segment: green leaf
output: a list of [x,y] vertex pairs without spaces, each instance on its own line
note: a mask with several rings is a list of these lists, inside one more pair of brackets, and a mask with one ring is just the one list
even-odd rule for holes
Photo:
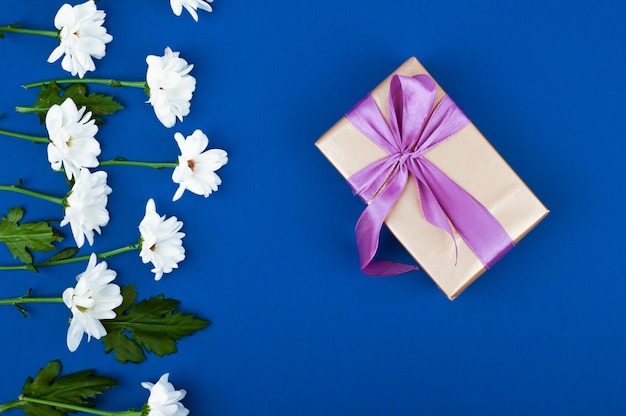
[[[94,370],[85,370],[65,375],[61,375],[62,366],[60,360],[50,362],[38,372],[34,379],[30,377],[27,378],[22,391],[23,396],[85,407],[93,407],[92,399],[106,390],[118,384],[115,380],[107,377],[94,375]],[[68,415],[68,410],[52,406],[22,401],[21,408],[27,416],[64,416]]]
[[145,354],[139,344],[131,339],[122,331],[115,331],[117,332],[112,332],[101,338],[105,348],[105,353],[109,354],[112,350],[116,359],[122,363],[130,362],[135,363],[140,363],[146,360]]
[[[146,358],[142,349],[138,344],[126,335],[124,328],[119,327],[109,330],[107,326],[107,321],[102,321],[107,329],[107,335],[101,338],[105,348],[105,353],[110,353],[112,350],[116,359],[123,363],[129,362],[138,363],[145,361]],[[122,314],[127,310],[134,306],[137,298],[136,287],[133,283],[132,285],[122,287],[121,292],[123,299],[122,304],[114,310],[119,318]]]
[[52,244],[63,240],[57,231],[52,228],[49,223],[44,221],[19,224],[19,221],[23,218],[24,212],[21,207],[16,207],[9,210],[8,215],[2,217],[0,223],[0,241],[7,246],[14,258],[18,258],[25,264],[32,264],[33,260],[29,251],[50,251],[56,249]]
[[153,296],[136,304],[137,295],[135,285],[130,285],[122,288],[123,303],[115,310],[117,317],[111,320],[103,320],[102,322],[107,331],[107,335],[102,338],[107,353],[113,351],[117,360],[123,363],[128,362],[138,363],[145,360],[144,351],[159,356],[177,353],[177,341],[210,325],[210,321],[177,311],[180,301],[166,298],[162,295]]
[[[11,28],[15,28],[19,27],[19,23],[17,22],[11,24],[9,24],[8,27]],[[0,30],[0,39],[4,39],[5,38],[5,34],[4,30]]]
[[47,262],[52,262],[56,261],[65,260],[73,257],[79,252],[79,248],[77,247],[66,247],[58,252],[47,260]]
[[7,220],[11,222],[17,223],[18,222],[22,219],[24,215],[24,210],[20,207],[14,207],[9,210],[7,216]]
[[44,124],[47,111],[55,104],[62,104],[67,97],[72,98],[78,107],[87,107],[88,111],[91,111],[96,122],[100,124],[104,121],[96,116],[103,115],[110,115],[124,108],[112,95],[106,95],[102,93],[95,93],[87,94],[87,85],[75,83],[62,87],[54,81],[48,84],[43,85],[34,104],[30,106],[20,106],[16,108],[18,112],[25,113],[35,113],[39,115],[40,122]]
[[26,318],[28,317],[28,311],[23,307],[19,304],[15,303],[17,304],[12,305],[14,306],[18,309],[25,319]]

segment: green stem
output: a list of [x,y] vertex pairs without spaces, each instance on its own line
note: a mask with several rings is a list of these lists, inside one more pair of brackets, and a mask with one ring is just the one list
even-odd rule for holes
[[32,297],[28,296],[17,297],[11,298],[0,299],[0,305],[13,305],[25,303],[63,303],[63,299],[60,297]]
[[50,105],[46,106],[40,106],[42,107],[36,106],[16,106],[15,108],[17,112],[24,114],[35,113],[39,113],[43,112],[46,113],[50,109]]
[[16,408],[22,405],[22,402],[18,401],[20,400],[16,400],[14,401],[8,402],[1,405],[0,406],[0,413],[9,410]]
[[32,141],[36,143],[46,143],[50,142],[49,138],[47,137],[29,135],[0,129],[0,134],[6,136],[24,139]]
[[26,29],[17,27],[9,26],[0,26],[0,32],[10,32],[26,34],[39,35],[53,37],[58,37],[59,32],[57,31],[40,30]]
[[101,166],[121,165],[136,166],[149,167],[157,169],[168,168],[176,168],[178,165],[178,163],[165,162],[161,163],[157,162],[150,162],[134,161],[122,159],[111,159],[113,160],[102,161],[98,164]]
[[19,401],[45,405],[54,407],[62,409],[66,409],[75,412],[79,412],[103,416],[140,416],[142,412],[134,411],[103,411],[86,407],[78,406],[70,404],[52,401],[50,400],[40,399],[28,397],[29,396],[19,395]]
[[9,191],[28,195],[59,204],[63,206],[64,198],[61,198],[52,196],[24,188],[18,185],[0,185],[0,191]]
[[25,84],[22,86],[27,89],[46,85],[55,82],[58,84],[101,84],[116,88],[123,87],[132,87],[146,89],[146,81],[121,81],[112,79],[94,78],[68,78],[64,79],[41,81]]
[[[36,268],[44,266],[51,266],[86,261],[90,260],[90,254],[85,256],[73,257],[65,259],[41,262],[32,265],[28,264],[11,266],[0,266],[0,271],[15,270],[32,270],[33,266]],[[98,254],[96,254],[96,258],[105,259],[115,255],[134,250],[140,249],[140,243],[137,243]]]

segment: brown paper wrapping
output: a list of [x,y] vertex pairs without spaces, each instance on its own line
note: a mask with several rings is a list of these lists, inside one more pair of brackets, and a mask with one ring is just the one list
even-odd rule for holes
[[[443,172],[482,203],[501,224],[512,239],[517,242],[546,216],[549,212],[471,122],[461,130],[424,155]],[[385,221],[389,229],[418,263],[450,299],[454,299],[472,282],[485,271],[485,267],[456,232],[455,237],[458,250],[458,259],[455,264],[456,255],[454,242],[447,233],[427,222],[423,215],[417,188],[411,179],[404,192],[396,203]],[[386,156],[386,152],[372,142],[343,117],[317,141],[316,145],[343,176],[347,178],[372,162]],[[416,58],[410,58],[371,92],[386,118],[390,77],[395,74],[410,76],[428,73]],[[437,102],[445,95],[444,91],[437,84]]]

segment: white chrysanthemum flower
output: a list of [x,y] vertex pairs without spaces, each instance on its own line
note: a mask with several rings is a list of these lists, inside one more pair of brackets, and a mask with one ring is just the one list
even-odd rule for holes
[[182,12],[183,7],[188,11],[196,22],[198,21],[198,15],[196,11],[198,9],[207,10],[205,11],[211,12],[212,8],[210,4],[213,0],[170,0],[170,4],[173,11],[176,16],[180,16]]
[[206,135],[200,130],[195,130],[192,135],[186,138],[180,133],[176,133],[174,137],[182,154],[178,158],[178,166],[173,170],[172,179],[179,186],[173,197],[174,201],[178,200],[183,194],[186,189],[198,195],[202,195],[207,198],[213,191],[217,191],[218,187],[221,183],[221,179],[215,172],[228,162],[227,152],[221,149],[210,149],[205,151],[208,145],[209,141]]
[[99,163],[97,159],[101,151],[99,142],[94,138],[99,129],[91,118],[92,112],[86,112],[86,106],[78,110],[72,98],[67,98],[61,105],[55,104],[47,111],[45,122],[50,140],[47,148],[48,158],[53,170],[60,170],[62,166],[68,179],[72,179],[82,167],[96,167]]
[[139,229],[141,236],[141,248],[140,255],[144,264],[150,262],[155,266],[151,271],[155,274],[155,280],[160,280],[164,273],[170,273],[173,269],[178,267],[178,263],[185,259],[185,250],[182,244],[182,238],[186,235],[180,231],[184,224],[175,217],[166,218],[166,216],[160,216],[156,211],[154,199],[151,199],[147,202],[145,215],[139,225]]
[[72,317],[67,336],[67,345],[70,351],[75,351],[78,347],[85,332],[88,337],[88,342],[92,337],[99,339],[107,334],[106,330],[99,320],[116,318],[116,313],[112,310],[121,305],[123,299],[119,285],[110,283],[116,278],[116,272],[107,268],[107,262],[96,263],[97,259],[96,255],[92,253],[86,270],[77,276],[77,285],[73,288],[67,288],[63,293],[62,297],[65,304],[72,312]]
[[173,127],[177,117],[181,122],[184,116],[188,115],[190,111],[190,104],[196,84],[195,78],[189,74],[193,66],[179,56],[179,52],[174,52],[167,46],[163,57],[150,55],[146,59],[148,66],[146,78],[150,97],[148,101],[152,106],[158,119],[165,127]]
[[109,220],[109,214],[106,208],[108,197],[112,190],[107,184],[107,172],[101,171],[91,173],[87,168],[81,168],[75,177],[75,182],[71,190],[66,198],[65,216],[59,225],[63,226],[69,223],[76,243],[78,247],[83,247],[85,236],[91,246],[93,244],[94,231],[100,233],[102,227],[107,225]]
[[65,3],[58,11],[54,20],[54,25],[59,31],[60,45],[53,50],[48,59],[50,63],[57,61],[64,54],[61,68],[82,79],[86,72],[95,70],[95,65],[92,58],[100,59],[106,55],[106,46],[113,38],[103,26],[106,13],[97,9],[94,1],[89,0],[84,3],[75,6]]
[[180,402],[186,395],[185,389],[176,390],[172,384],[168,381],[169,373],[162,375],[156,384],[148,382],[142,382],[141,386],[151,391],[146,405],[148,411],[146,416],[187,416],[190,412]]

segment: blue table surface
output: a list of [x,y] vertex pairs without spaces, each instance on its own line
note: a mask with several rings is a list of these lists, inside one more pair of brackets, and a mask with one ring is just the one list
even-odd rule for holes
[[[161,294],[181,300],[181,309],[214,321],[209,328],[179,342],[179,353],[160,358],[152,354],[144,364],[120,364],[93,339],[71,354],[64,343],[70,312],[62,304],[30,305],[27,320],[11,306],[2,306],[0,403],[16,399],[25,379],[51,360],[61,359],[67,372],[90,368],[121,383],[97,400],[99,408],[118,410],[141,407],[148,395],[139,382],[154,381],[167,371],[175,386],[189,391],[183,403],[196,415],[553,415],[626,414],[626,273],[624,269],[624,191],[626,60],[626,2],[615,0],[580,1],[532,0],[523,2],[481,1],[340,0],[309,2],[278,0],[272,2],[215,0],[213,13],[201,12],[198,24],[186,12],[176,18],[166,0],[98,1],[107,14],[105,26],[114,37],[92,77],[143,80],[147,54],[161,55],[167,45],[193,64],[197,85],[189,116],[169,130],[158,122],[142,90],[93,87],[92,91],[113,93],[126,109],[108,118],[98,134],[104,160],[118,156],[142,160],[175,161],[179,151],[172,135],[201,129],[210,137],[210,146],[227,150],[230,162],[219,171],[224,184],[208,199],[189,193],[172,203],[175,187],[169,170],[108,166],[111,220],[92,247],[84,246],[79,253],[101,252],[135,242],[147,199],[154,198],[159,212],[183,220],[187,255],[180,268],[157,282],[135,252],[109,259],[121,285],[136,283],[141,298]],[[409,57],[416,55],[552,213],[513,250],[451,303],[422,270],[390,278],[369,278],[359,271],[353,227],[364,206],[313,143],[366,93]],[[13,107],[34,103],[37,91],[20,88],[26,82],[69,76],[59,65],[45,62],[56,43],[55,39],[8,33],[0,43],[0,128],[45,136],[36,116],[16,113]],[[62,174],[50,171],[44,146],[2,136],[0,140],[0,184],[14,184],[20,178],[33,189],[61,195],[68,189]],[[41,296],[58,296],[85,266],[74,264],[33,272],[1,272],[1,297],[19,296],[29,288]],[[23,27],[51,29],[61,0],[1,1],[0,25],[19,21]],[[26,220],[62,219],[62,210],[51,203],[4,191],[0,196],[0,214],[17,205],[26,209]],[[385,234],[383,253],[397,260],[411,261],[399,244]],[[7,249],[0,245],[0,264],[15,264]],[[74,243],[67,226],[59,248]]]

